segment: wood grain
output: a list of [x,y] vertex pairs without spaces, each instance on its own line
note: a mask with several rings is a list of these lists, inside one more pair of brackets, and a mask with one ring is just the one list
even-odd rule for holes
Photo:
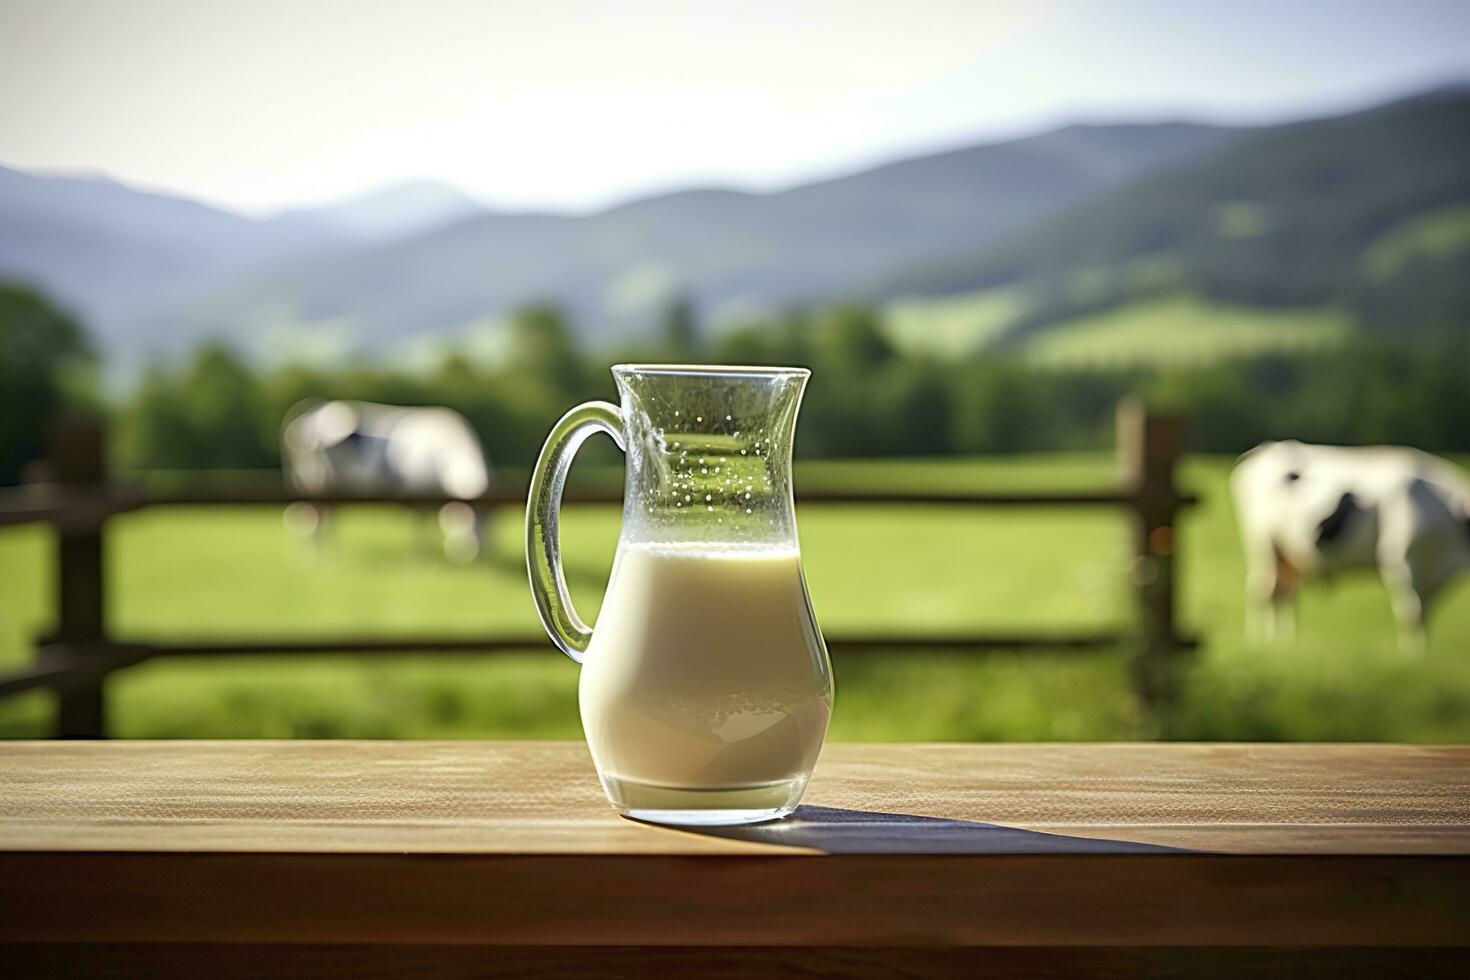
[[647,826],[616,817],[603,801],[584,747],[575,743],[31,743],[0,746],[0,944],[122,944],[136,953],[199,944],[760,947],[849,949],[1243,946],[1265,948],[1470,947],[1470,750],[1387,746],[1109,745],[832,745],[826,751],[800,820],[709,834]]
[[1238,854],[1470,854],[1470,750],[1466,748],[1371,745],[939,745],[837,744],[826,747],[800,819],[719,836],[644,826],[615,816],[603,798],[584,744],[572,742],[49,742],[0,744],[0,850],[399,852],[505,854],[963,853],[1066,852],[1149,845]]

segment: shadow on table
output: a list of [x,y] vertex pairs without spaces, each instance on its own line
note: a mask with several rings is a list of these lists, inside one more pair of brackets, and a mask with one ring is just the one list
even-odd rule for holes
[[1060,835],[979,822],[903,814],[802,805],[792,816],[765,824],[731,827],[683,828],[695,833],[724,838],[809,848],[833,854],[1020,854],[1189,853],[1188,849],[1134,842]]

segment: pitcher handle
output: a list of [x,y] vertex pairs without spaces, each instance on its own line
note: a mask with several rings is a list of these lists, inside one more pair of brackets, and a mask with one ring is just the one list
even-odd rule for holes
[[552,428],[537,460],[530,482],[526,520],[526,555],[531,588],[542,624],[557,647],[574,661],[581,664],[593,631],[577,614],[567,587],[560,554],[559,523],[564,485],[575,454],[588,437],[600,431],[608,434],[621,449],[625,449],[622,433],[622,418],[619,408],[610,403],[593,400],[571,409]]

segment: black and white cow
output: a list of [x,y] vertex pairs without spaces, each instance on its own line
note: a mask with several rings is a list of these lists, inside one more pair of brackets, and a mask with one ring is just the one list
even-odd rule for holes
[[[493,471],[469,422],[461,414],[444,407],[403,407],[356,401],[323,401],[311,399],[295,405],[286,416],[281,433],[281,460],[289,486],[306,495],[340,492],[370,494],[418,493],[443,495],[471,501],[483,496],[492,486]],[[438,510],[446,554],[454,560],[471,561],[484,550],[486,530],[485,510],[467,503],[449,502]],[[319,544],[327,514],[321,505],[300,504],[292,508],[292,523]]]
[[1404,649],[1422,649],[1426,616],[1435,596],[1460,573],[1470,568],[1470,480],[1450,462],[1413,449],[1386,446],[1353,448],[1311,445],[1288,441],[1264,443],[1241,456],[1231,476],[1231,488],[1243,545],[1246,568],[1247,634],[1258,640],[1289,636],[1295,627],[1291,599],[1301,578],[1357,568],[1376,568],[1389,591]]

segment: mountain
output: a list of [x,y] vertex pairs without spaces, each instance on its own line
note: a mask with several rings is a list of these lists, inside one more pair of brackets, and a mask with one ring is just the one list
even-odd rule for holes
[[163,309],[265,267],[295,261],[308,254],[389,241],[480,212],[480,207],[459,192],[430,182],[405,185],[320,208],[290,211],[266,219],[253,219],[183,198],[136,189],[102,176],[29,173],[0,166],[0,277],[32,283],[84,318],[107,350],[126,352],[139,328]]
[[153,302],[175,287],[250,256],[281,255],[290,251],[295,240],[312,238],[317,230],[303,224],[294,235],[281,235],[239,216],[186,199],[135,190],[103,177],[30,174],[0,166],[0,268],[6,276],[35,283],[90,318],[112,316],[137,304]]
[[1340,117],[1272,127],[1247,136],[1194,165],[1143,177],[977,249],[919,265],[884,284],[886,294],[914,296],[1000,291],[1025,297],[1008,327],[1011,338],[1147,295],[1186,293],[1225,303],[1259,306],[1330,306],[1350,310],[1360,322],[1395,330],[1470,324],[1470,88],[1454,85],[1381,107]]
[[[952,150],[765,195],[709,188],[661,195],[587,215],[486,213],[452,193],[416,184],[374,197],[256,222],[204,207],[107,185],[123,218],[91,220],[88,202],[37,210],[24,226],[12,223],[16,208],[0,194],[0,226],[10,245],[0,253],[0,273],[36,279],[85,313],[109,352],[124,358],[185,349],[204,336],[221,336],[252,351],[276,350],[291,338],[333,337],[340,352],[377,353],[416,337],[443,333],[500,315],[517,304],[548,297],[565,305],[582,331],[607,341],[647,327],[674,293],[686,293],[708,318],[756,315],[795,301],[817,301],[848,293],[925,259],[980,245],[1144,174],[1206,157],[1239,137],[1238,130],[1181,123],[1153,125],[1074,126],[1022,140]],[[174,234],[164,204],[200,216],[198,234]],[[73,179],[22,175],[63,200],[80,190]],[[126,296],[97,286],[103,279],[128,284]]]
[[498,315],[524,302],[550,297],[565,306],[583,332],[605,341],[646,329],[675,292],[687,293],[707,318],[723,319],[762,314],[788,302],[819,300],[849,292],[914,261],[992,239],[1143,172],[1203,156],[1236,137],[1233,131],[1181,124],[1157,126],[1075,127],[1026,140],[947,152],[769,195],[705,188],[658,196],[584,216],[545,214],[484,214],[389,243],[330,252],[241,281],[175,311],[178,331],[203,323],[326,325],[349,330],[359,350],[380,350],[419,334],[445,331]]
[[794,303],[965,293],[1004,297],[978,304],[1005,320],[991,333],[1004,339],[1148,296],[1187,294],[1231,304],[1349,308],[1361,320],[1402,325],[1470,318],[1470,91],[1452,85],[1378,108],[1333,118],[1246,129],[1182,123],[1071,126],[1023,139],[957,148],[767,194],[706,187],[654,196],[586,215],[489,212],[449,188],[415,183],[337,204],[256,220],[102,180],[0,171],[0,274],[33,279],[82,312],[114,363],[179,352],[213,335],[263,357],[385,355],[459,336],[525,302],[548,298],[564,306],[585,338],[608,345],[650,329],[675,294],[690,298],[707,324],[757,317]]
[[484,208],[466,194],[446,185],[429,181],[417,181],[393,186],[333,204],[307,209],[287,211],[275,220],[282,221],[303,220],[322,223],[353,239],[365,242],[382,242],[406,237],[483,212]]

